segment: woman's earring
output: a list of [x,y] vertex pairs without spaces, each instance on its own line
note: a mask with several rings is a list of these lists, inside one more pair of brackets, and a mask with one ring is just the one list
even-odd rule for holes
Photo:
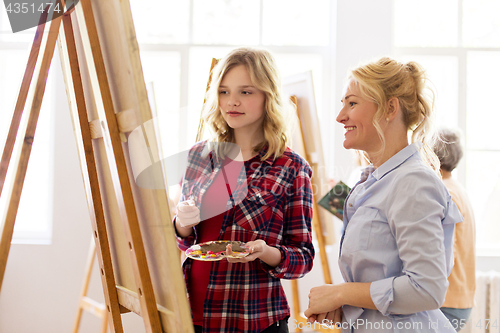
[[389,117],[387,117],[386,119],[387,123],[389,121]]

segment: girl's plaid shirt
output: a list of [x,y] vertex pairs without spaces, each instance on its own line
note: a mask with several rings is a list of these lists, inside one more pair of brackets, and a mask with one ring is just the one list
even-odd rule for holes
[[[225,260],[213,262],[204,307],[203,332],[260,332],[275,322],[289,316],[290,312],[280,279],[296,279],[302,277],[312,269],[314,254],[311,232],[312,208],[313,196],[311,182],[312,169],[304,159],[288,148],[283,155],[275,160],[271,158],[261,161],[266,152],[266,146],[258,155],[246,162],[227,205],[218,239],[235,240],[246,242],[262,238],[268,245],[278,248],[281,253],[281,262],[274,269],[258,259],[248,263],[230,263]],[[202,154],[207,142],[202,142],[195,145],[189,152],[187,169],[183,180],[181,202],[192,197],[199,206],[204,194],[220,170],[222,162],[211,153]],[[194,232],[186,238],[177,238],[179,248],[184,251],[196,242],[196,226]],[[188,258],[183,264],[186,279],[188,278],[192,260]]]

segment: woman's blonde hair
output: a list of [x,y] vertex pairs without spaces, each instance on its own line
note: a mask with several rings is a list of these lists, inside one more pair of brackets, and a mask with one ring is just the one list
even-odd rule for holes
[[203,113],[204,120],[211,130],[213,135],[213,142],[235,142],[233,129],[228,126],[221,114],[218,95],[219,87],[223,78],[231,69],[240,65],[244,65],[248,71],[253,85],[265,94],[265,114],[263,123],[264,135],[264,141],[253,148],[257,153],[267,144],[268,150],[262,160],[266,159],[271,156],[278,158],[285,152],[289,139],[287,128],[287,114],[290,103],[283,100],[281,89],[281,79],[274,58],[269,51],[245,47],[233,50],[214,67],[209,88],[206,95],[206,101],[203,108]]
[[385,139],[379,121],[387,116],[387,101],[395,96],[398,100],[403,116],[403,120],[409,135],[411,134],[411,142],[423,142],[420,152],[424,160],[434,171],[438,172],[440,166],[438,158],[431,148],[435,139],[434,130],[434,92],[429,86],[424,69],[418,63],[411,61],[405,64],[401,63],[389,58],[385,57],[378,60],[352,70],[350,76],[357,84],[362,94],[377,105],[378,109],[373,119],[373,123],[382,141],[383,147],[385,146]]

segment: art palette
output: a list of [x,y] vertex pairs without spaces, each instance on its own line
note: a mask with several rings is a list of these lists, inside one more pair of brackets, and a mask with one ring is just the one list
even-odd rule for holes
[[[234,241],[228,241],[223,240],[219,241],[212,241],[193,245],[185,251],[187,257],[197,260],[206,261],[214,261],[221,260],[225,258],[242,258],[250,254],[249,248],[245,246],[244,242]],[[232,245],[232,250],[233,254],[230,256],[226,255],[226,246],[230,244]]]

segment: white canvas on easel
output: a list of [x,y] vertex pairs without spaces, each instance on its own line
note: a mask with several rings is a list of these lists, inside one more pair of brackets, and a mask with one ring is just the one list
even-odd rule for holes
[[[317,203],[329,190],[324,155],[320,131],[320,125],[316,107],[312,75],[311,71],[307,71],[296,75],[284,78],[283,83],[283,90],[286,97],[296,96],[298,100],[298,107],[300,114],[300,118],[305,142],[302,145],[299,131],[295,130],[292,139],[292,148],[302,156],[307,159],[306,155],[308,155],[313,171],[313,185],[314,197]],[[319,212],[326,243],[331,244],[335,243],[335,234],[333,226],[333,216],[322,208]]]

